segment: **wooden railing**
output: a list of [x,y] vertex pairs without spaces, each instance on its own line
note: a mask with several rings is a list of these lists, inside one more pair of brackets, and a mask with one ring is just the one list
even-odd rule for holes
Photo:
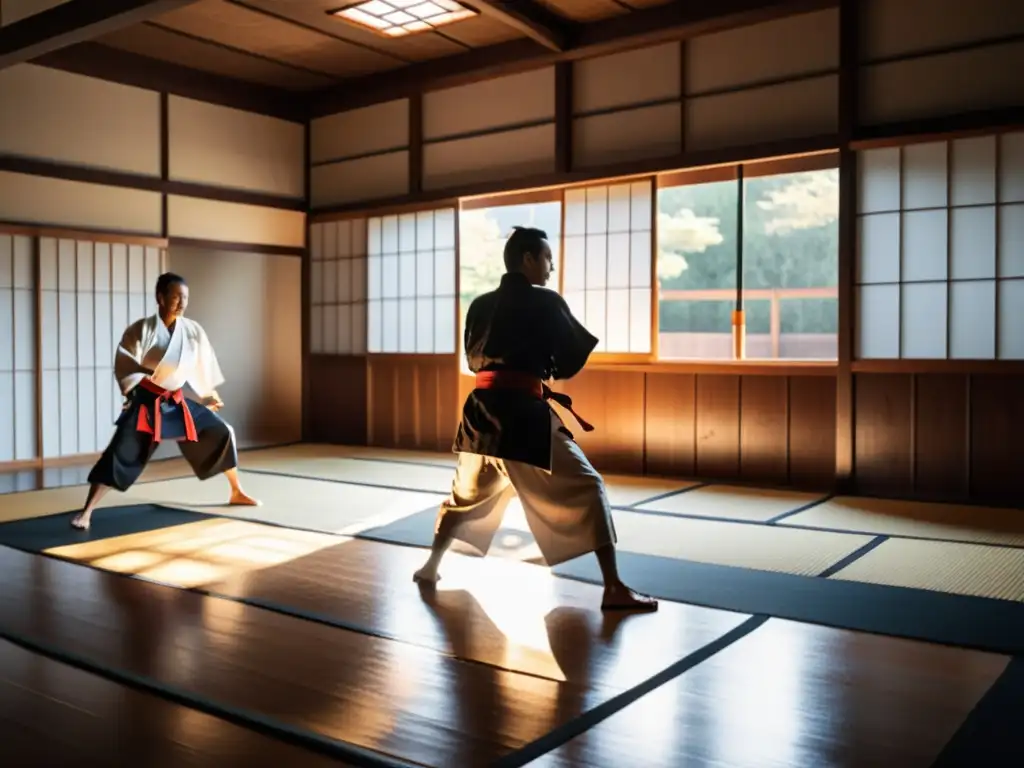
[[[753,289],[744,289],[742,294],[744,301],[753,300],[770,300],[770,330],[772,357],[777,359],[780,355],[781,323],[780,304],[782,300],[838,298],[838,287],[824,287]],[[736,289],[661,289],[658,295],[660,301],[735,301]]]

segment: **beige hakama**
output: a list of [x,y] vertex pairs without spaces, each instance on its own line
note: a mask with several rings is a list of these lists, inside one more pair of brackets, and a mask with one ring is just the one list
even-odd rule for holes
[[529,527],[547,564],[554,566],[616,542],[616,537],[608,498],[603,479],[593,467],[579,446],[564,430],[558,417],[551,412],[551,471],[525,463],[460,452],[451,495],[440,507],[435,526],[435,533],[466,543],[481,556],[487,553],[513,496],[518,494]]

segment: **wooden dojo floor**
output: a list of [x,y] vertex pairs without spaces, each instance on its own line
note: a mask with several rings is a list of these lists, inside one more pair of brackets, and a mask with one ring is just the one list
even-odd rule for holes
[[671,768],[1024,766],[1019,731],[1024,674],[1024,518],[1018,510],[958,507],[657,479],[608,477],[625,579],[662,599],[661,610],[651,615],[601,615],[599,576],[592,556],[551,569],[541,566],[521,509],[513,505],[487,559],[450,554],[436,591],[421,591],[410,578],[431,539],[433,514],[451,482],[453,456],[307,444],[242,452],[242,480],[261,508],[226,508],[226,481],[196,482],[180,459],[154,463],[138,485],[99,508],[89,532],[71,530],[67,520],[82,504],[86,466],[0,476],[0,733],[7,766],[361,766]]

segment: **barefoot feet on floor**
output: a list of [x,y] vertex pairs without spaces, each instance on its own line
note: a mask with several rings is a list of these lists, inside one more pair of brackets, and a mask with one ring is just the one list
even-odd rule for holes
[[428,564],[422,567],[414,573],[413,578],[415,582],[426,585],[436,584],[440,579],[437,569]]
[[71,519],[71,526],[80,530],[88,530],[90,526],[90,521],[91,515],[84,512],[82,512]]
[[658,607],[658,600],[638,593],[621,584],[620,585],[610,586],[605,588],[602,604],[602,610],[647,611],[656,611]]
[[251,497],[242,491],[232,491],[229,502],[230,505],[249,506],[261,506],[261,502]]

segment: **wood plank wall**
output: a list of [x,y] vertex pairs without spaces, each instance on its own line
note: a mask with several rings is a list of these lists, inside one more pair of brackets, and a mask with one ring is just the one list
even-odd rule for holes
[[871,494],[1008,503],[1020,500],[1024,487],[1024,457],[1017,441],[1024,432],[1024,375],[1008,373],[975,374],[961,373],[864,373],[855,375],[856,409],[855,460],[858,491]]

